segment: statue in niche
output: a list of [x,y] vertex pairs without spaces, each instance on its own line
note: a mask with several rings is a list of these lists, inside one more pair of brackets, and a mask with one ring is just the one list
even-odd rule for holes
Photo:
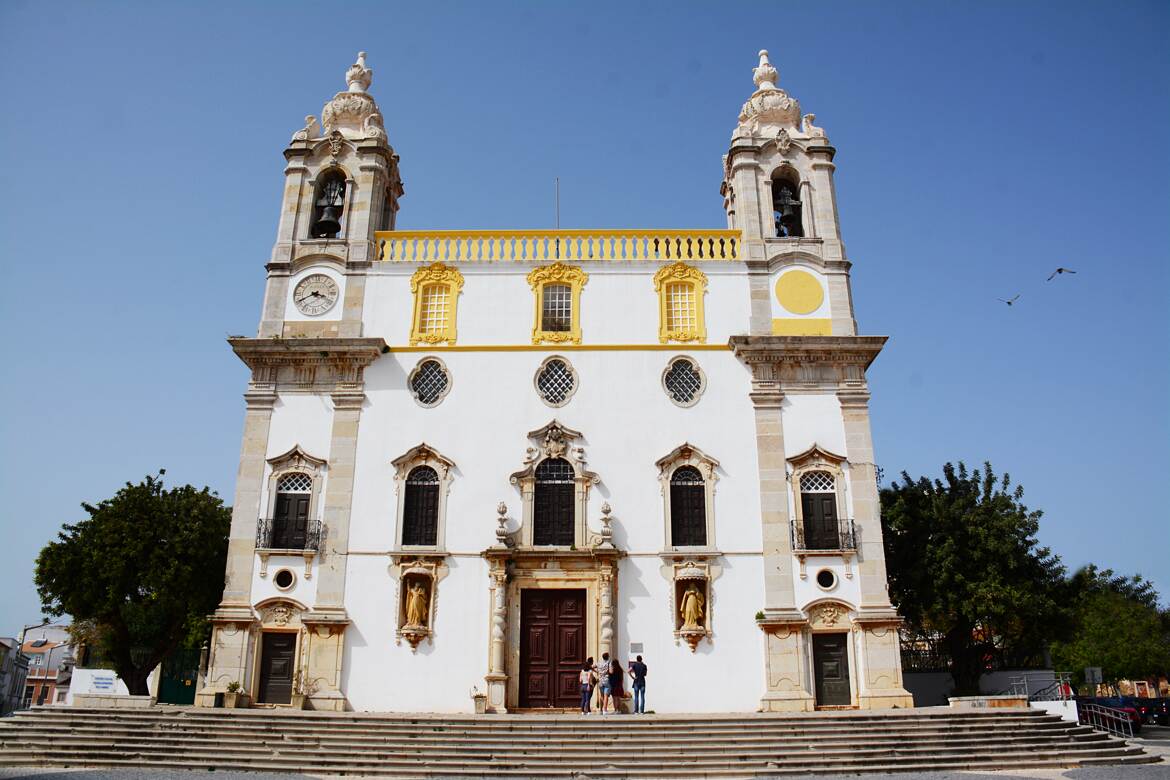
[[405,612],[406,626],[419,627],[425,627],[428,609],[427,600],[427,588],[417,580],[408,587]]
[[683,622],[681,630],[702,630],[704,613],[704,598],[697,584],[692,583],[687,586],[681,601],[680,612]]

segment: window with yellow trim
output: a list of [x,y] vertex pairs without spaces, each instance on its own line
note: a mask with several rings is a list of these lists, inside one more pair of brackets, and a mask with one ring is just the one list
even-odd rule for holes
[[705,343],[706,337],[703,303],[707,282],[706,275],[701,271],[680,261],[660,269],[653,278],[655,290],[659,293],[660,315],[660,343],[668,343],[673,341]]
[[588,275],[579,268],[556,262],[550,265],[535,268],[526,277],[534,293],[535,306],[532,344],[551,343],[581,344],[580,304],[581,291],[588,279]]
[[459,293],[463,285],[463,276],[458,270],[438,262],[428,266],[419,268],[411,278],[411,287],[414,298],[410,344],[415,345],[420,343],[431,344],[445,343],[452,346],[456,341],[456,306]]

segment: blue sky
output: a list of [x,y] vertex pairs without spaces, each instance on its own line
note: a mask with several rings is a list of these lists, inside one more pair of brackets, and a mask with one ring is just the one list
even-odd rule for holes
[[[720,166],[760,48],[769,48],[785,88],[815,114],[837,148],[839,206],[862,332],[892,336],[870,373],[877,459],[887,473],[938,474],[945,460],[990,461],[1025,486],[1028,505],[1045,510],[1040,537],[1073,567],[1090,561],[1154,578],[1166,601],[1170,522],[1163,494],[1170,468],[1168,265],[1170,258],[1170,5],[1162,2],[748,3],[344,3],[0,3],[0,167],[0,254],[5,282],[0,308],[6,380],[1,385],[0,633],[14,633],[41,614],[31,580],[35,554],[80,508],[163,466],[170,480],[209,485],[231,501],[247,373],[223,341],[225,334],[254,332],[279,208],[284,143],[337,89],[357,50],[368,50],[374,85],[405,178],[401,228],[539,228],[553,225],[553,177],[561,178],[562,222],[567,227],[721,227]],[[1079,274],[1044,282],[1058,264]],[[995,299],[1022,295],[1011,309]]]

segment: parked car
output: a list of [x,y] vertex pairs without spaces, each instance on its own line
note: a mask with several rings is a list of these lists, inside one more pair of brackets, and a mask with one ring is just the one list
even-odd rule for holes
[[1162,698],[1143,697],[1143,698],[1133,698],[1132,703],[1137,709],[1142,718],[1143,724],[1153,724],[1165,726],[1170,726],[1170,699]]

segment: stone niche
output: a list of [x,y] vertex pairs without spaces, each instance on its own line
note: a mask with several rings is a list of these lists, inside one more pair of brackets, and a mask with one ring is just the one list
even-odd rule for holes
[[705,638],[710,641],[712,634],[712,582],[719,572],[719,567],[703,560],[682,560],[670,565],[667,573],[672,585],[672,606],[675,643],[685,642],[692,652],[696,651],[698,644]]
[[391,570],[397,581],[398,597],[396,643],[401,644],[403,640],[407,641],[413,651],[417,651],[419,643],[428,638],[433,644],[435,611],[437,604],[438,583],[447,574],[447,568],[441,557],[420,557],[416,558],[401,558],[391,565]]

